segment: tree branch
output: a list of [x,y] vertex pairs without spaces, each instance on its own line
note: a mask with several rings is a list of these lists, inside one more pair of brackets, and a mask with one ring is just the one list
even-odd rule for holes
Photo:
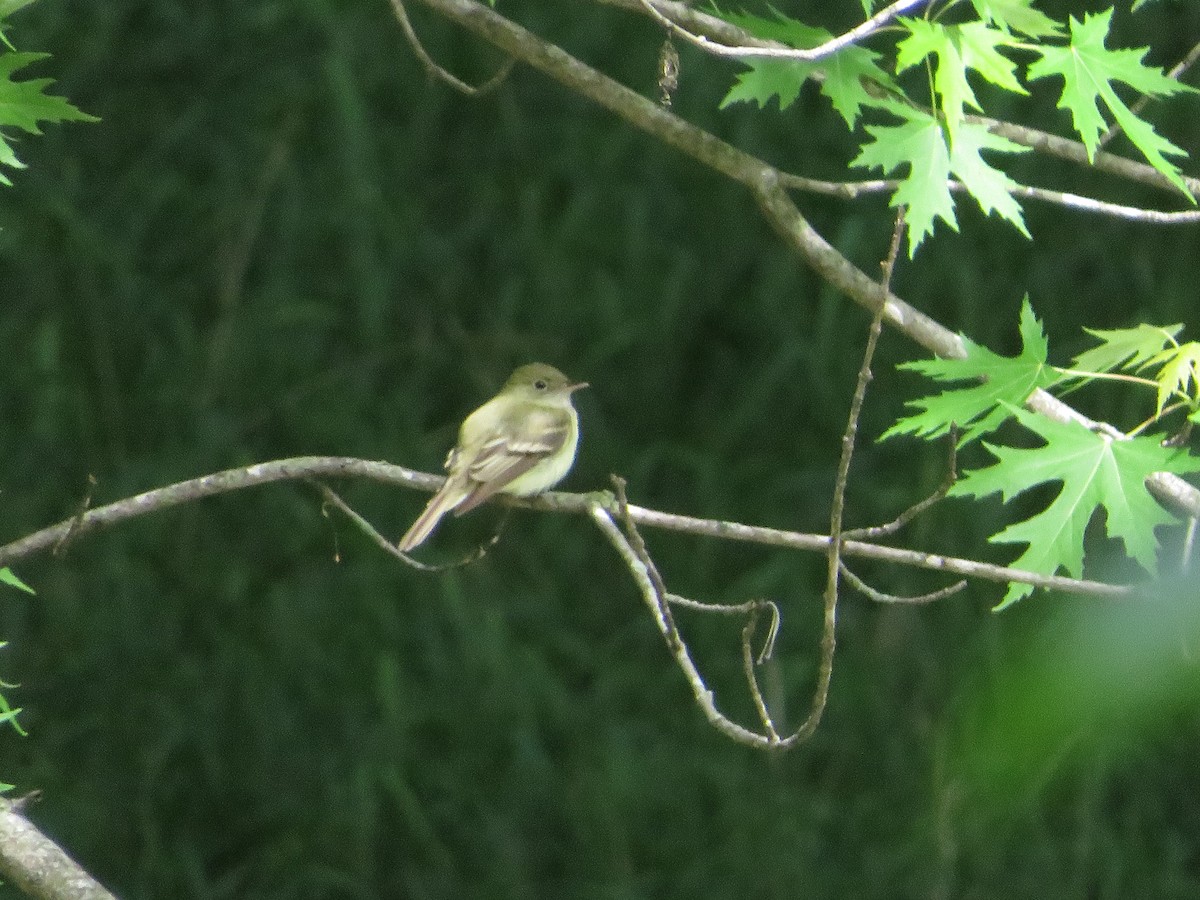
[[743,60],[759,58],[805,61],[816,61],[830,56],[849,45],[869,37],[902,13],[922,4],[927,0],[899,0],[869,18],[859,25],[815,47],[806,49],[783,46],[763,46],[758,42],[733,45],[713,41],[704,34],[691,32],[677,21],[662,12],[659,7],[667,5],[647,0],[638,0],[648,14],[675,35],[713,55]]
[[[977,115],[966,115],[965,121],[987,127],[990,132],[1037,151],[1118,176],[1126,180],[1168,190],[1178,195],[1179,188],[1150,165],[1105,151],[1096,151],[1090,161],[1084,143],[1055,135],[1033,128]],[[1180,175],[1193,198],[1200,199],[1200,179],[1191,176]]]
[[[432,491],[441,486],[445,478],[382,462],[340,457],[296,457],[231,469],[156,489],[89,510],[0,547],[0,566],[55,548],[69,534],[74,538],[136,518],[211,496],[278,482],[328,477],[356,477],[407,488]],[[1130,596],[1132,587],[1058,576],[1043,576],[1013,568],[847,539],[843,544],[843,554],[1001,583],[1016,581],[1068,593],[1115,597]],[[796,550],[825,553],[830,542],[827,536],[661,512],[629,504],[627,513],[639,526],[664,529],[715,539],[739,541]],[[598,502],[597,495],[551,492],[532,498],[517,498],[499,494],[490,501],[505,506],[578,514],[589,513],[590,504]],[[620,514],[614,498],[601,492],[609,512]]]
[[[786,45],[776,41],[758,38],[747,31],[720,18],[697,9],[689,4],[675,0],[652,0],[654,8],[680,26],[696,34],[703,35],[714,41],[730,45],[739,44],[752,47],[787,49]],[[596,0],[596,2],[617,7],[642,15],[647,14],[641,0]]]
[[668,609],[666,599],[657,589],[648,568],[615,523],[609,511],[593,499],[588,502],[587,510],[592,519],[617,552],[634,578],[636,584],[671,652],[691,687],[697,703],[710,723],[733,740],[751,747],[768,747],[774,745],[771,739],[751,731],[731,720],[717,709],[714,697],[691,658],[686,645],[679,637],[665,611]]
[[0,871],[27,895],[44,900],[117,900],[114,896],[101,885],[23,815],[19,803],[0,797]]
[[[1026,186],[1017,184],[1010,190],[1014,196],[1053,204],[1077,211],[1147,224],[1166,225],[1194,224],[1200,221],[1200,210],[1177,210],[1165,211],[1113,203],[1072,193]],[[902,183],[896,179],[871,179],[855,181],[834,181],[815,179],[781,172],[781,181],[786,188],[845,199],[855,199],[864,196],[896,190]],[[967,187],[959,181],[950,180],[946,183],[952,192],[967,193]]]
[[269,483],[325,476],[354,476],[433,491],[445,480],[441,477],[401,468],[384,463],[341,457],[297,457],[232,469],[158,488],[94,509],[82,510],[74,517],[26,536],[0,547],[0,566],[48,549],[61,548],[58,552],[66,549],[65,538],[74,539],[94,530],[110,527],[130,519],[208,497]]

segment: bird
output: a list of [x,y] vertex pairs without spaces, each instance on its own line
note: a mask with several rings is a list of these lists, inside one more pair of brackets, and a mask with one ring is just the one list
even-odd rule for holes
[[460,427],[457,444],[450,451],[444,464],[449,476],[396,546],[405,554],[423,544],[448,512],[460,517],[498,492],[524,498],[542,493],[561,481],[574,463],[579,437],[578,415],[572,403],[573,392],[588,386],[586,382],[574,383],[554,367],[541,363],[524,364],[514,371],[498,394],[468,415]]

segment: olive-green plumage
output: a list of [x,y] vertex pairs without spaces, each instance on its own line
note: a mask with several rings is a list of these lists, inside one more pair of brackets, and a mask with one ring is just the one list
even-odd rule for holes
[[588,385],[570,382],[562,373],[550,366],[536,362],[517,368],[497,395],[470,414],[461,425],[456,447],[450,451],[445,464],[449,477],[397,545],[402,552],[409,552],[427,539],[447,512],[462,515],[498,492],[527,497],[550,489],[567,474],[574,461],[578,439],[578,417],[571,401],[573,392]]

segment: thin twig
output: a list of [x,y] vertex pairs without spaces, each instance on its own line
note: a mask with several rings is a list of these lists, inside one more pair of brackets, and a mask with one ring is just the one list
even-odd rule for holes
[[845,429],[830,511],[830,538],[827,553],[827,577],[823,600],[823,617],[819,669],[808,716],[795,734],[797,740],[805,740],[814,733],[822,717],[831,681],[836,644],[836,613],[839,595],[839,580],[843,542],[842,534],[845,496],[861,411],[867,387],[872,378],[871,365],[880,334],[893,270],[904,229],[904,207],[898,210],[889,251],[883,263],[883,274],[879,284],[880,300],[871,323]]
[[[750,646],[753,630],[751,622],[743,630],[743,659],[752,696],[764,725],[765,734],[757,733],[731,720],[717,709],[714,696],[692,659],[686,643],[681,640],[663,613],[667,606],[663,594],[638,550],[633,547],[627,535],[617,526],[608,510],[594,499],[590,499],[587,509],[592,518],[626,565],[669,648],[692,690],[695,699],[710,724],[735,741],[756,748],[790,749],[809,737],[816,723],[810,722],[786,738],[780,738],[772,724],[757,682]],[[761,606],[755,606],[750,613],[753,620]]]
[[379,547],[389,554],[398,558],[411,567],[425,572],[438,573],[466,566],[483,558],[499,541],[503,527],[507,520],[508,508],[504,513],[491,537],[478,546],[471,553],[459,560],[444,564],[436,565],[424,563],[399,550],[393,542],[381,534],[364,518],[347,504],[339,495],[326,485],[318,481],[310,479],[310,483],[320,491],[326,503],[336,508],[341,512]]
[[514,57],[509,56],[493,76],[481,85],[475,86],[463,81],[435,62],[425,49],[414,29],[408,16],[403,0],[391,0],[394,12],[404,34],[415,54],[430,76],[448,85],[466,96],[481,97],[491,92],[503,83],[512,70],[516,61]]
[[763,47],[756,44],[730,45],[716,42],[705,35],[692,32],[662,13],[651,0],[640,0],[641,4],[654,19],[679,37],[713,55],[741,59],[764,58],[803,61],[815,61],[825,58],[858,41],[864,40],[885,26],[899,15],[927,1],[925,0],[901,0],[882,10],[854,28],[815,47],[806,49],[787,47]]
[[669,592],[659,570],[653,560],[631,514],[626,491],[627,484],[625,479],[615,474],[610,476],[614,486],[615,496],[624,531],[631,546],[644,566],[654,588],[656,597],[661,607],[661,614],[668,627],[668,640],[683,643],[669,606],[677,605],[703,612],[722,614],[748,614],[755,618],[762,608],[768,608],[771,614],[771,621],[765,641],[758,657],[759,664],[771,657],[780,626],[780,613],[777,604],[769,600],[753,600],[738,604],[717,604],[698,601]]
[[[1042,153],[1115,175],[1125,179],[1178,193],[1179,188],[1150,164],[1097,149],[1089,160],[1088,148],[1080,141],[1062,137],[1034,128],[976,115],[966,115],[964,121],[985,126],[990,132]],[[1200,178],[1182,175],[1181,178],[1192,198],[1200,198]]]
[[667,619],[661,614],[665,606],[642,560],[604,506],[592,499],[588,504],[587,509],[592,519],[621,558],[637,584],[640,593],[651,612],[670,650],[693,692],[696,701],[710,723],[733,740],[748,746],[762,748],[777,746],[770,738],[747,729],[728,718],[716,708],[714,697],[691,658],[685,643],[672,639]]
[[[742,646],[743,670],[753,702],[769,739],[773,742],[779,742],[779,737],[757,681],[756,664],[752,648],[752,638],[757,625],[759,608],[757,606],[751,613],[742,631]],[[762,661],[760,656],[758,663]]]
[[772,658],[774,649],[781,625],[781,618],[780,611],[776,603],[770,600],[755,600],[755,613],[764,608],[768,609],[771,614],[771,620],[762,647],[756,659],[756,664],[761,665]]
[[[627,544],[632,551],[650,585],[659,623],[669,648],[682,667],[685,660],[690,664],[690,656],[669,608],[674,601],[693,609],[724,614],[739,610],[737,606],[721,604],[707,604],[670,594],[660,572],[650,556],[647,547],[630,514],[625,479],[613,474],[611,478]],[[771,655],[779,628],[780,620],[778,606],[768,601],[750,601],[739,606],[749,614],[742,632],[743,667],[748,689],[765,729],[767,740],[774,746],[780,739],[769,714],[754,672],[756,663],[751,643],[761,609],[765,606],[770,608],[772,619],[763,648],[756,661],[760,664]],[[711,697],[711,691],[704,687],[703,694]]]
[[[1158,225],[1186,225],[1200,222],[1200,210],[1164,211],[1113,203],[1071,193],[1015,184],[1010,191],[1013,196],[1049,203],[1080,212],[1098,214],[1121,220]],[[780,184],[789,189],[846,199],[852,199],[898,189],[902,183],[899,179],[873,179],[857,181],[831,181],[809,178],[789,173],[781,173]],[[953,193],[969,193],[967,187],[959,181],[951,180],[946,184]]]
[[762,601],[752,600],[737,604],[720,604],[697,600],[672,593],[668,593],[664,595],[668,603],[688,609],[709,613],[728,615],[747,615]]
[[69,527],[55,543],[51,553],[56,556],[65,554],[72,540],[78,531],[90,506],[95,488],[98,482],[95,476],[89,473],[87,479],[88,485],[84,496],[79,503],[75,517],[70,520]]
[[875,602],[894,604],[925,604],[944,599],[965,589],[968,584],[965,580],[961,580],[941,589],[925,594],[912,596],[890,594],[878,590],[870,586],[845,565],[844,560],[840,565],[841,573],[854,588]]
[[664,596],[668,603],[685,608],[708,613],[724,615],[747,615],[756,614],[765,609],[769,611],[771,616],[769,627],[762,647],[756,658],[757,662],[761,664],[771,658],[781,625],[781,614],[778,606],[774,601],[767,599],[754,599],[738,604],[722,604],[700,601],[672,593],[668,593]]
[[922,514],[945,497],[957,479],[957,450],[958,430],[953,426],[948,434],[948,454],[947,471],[942,482],[932,494],[908,508],[892,521],[879,526],[846,530],[843,534],[845,538],[868,539],[876,539],[894,534],[915,518]]
[[743,615],[756,614],[765,608],[770,612],[771,618],[767,633],[764,639],[763,645],[756,658],[756,662],[760,665],[771,658],[781,625],[781,616],[778,604],[768,599],[757,599],[738,604],[719,604],[699,601],[668,592],[664,597],[670,604],[702,612],[726,615]]
[[630,514],[625,479],[615,474],[609,477],[614,488],[620,516],[627,539],[645,568],[654,588],[656,600],[660,608],[660,615],[667,627],[667,638],[669,642],[683,644],[682,638],[675,623],[668,599],[668,592],[661,574],[649,554],[647,547]]
[[[1014,196],[1046,202],[1079,212],[1100,214],[1111,218],[1153,225],[1170,225],[1193,224],[1200,222],[1200,210],[1165,211],[1117,204],[1067,192],[1017,185],[1010,190]],[[959,182],[950,182],[951,191],[964,192],[968,189]]]

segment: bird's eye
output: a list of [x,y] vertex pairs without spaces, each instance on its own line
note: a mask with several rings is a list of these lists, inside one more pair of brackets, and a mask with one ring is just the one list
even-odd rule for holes
[[540,379],[534,381],[534,385],[535,389],[541,391],[547,389],[547,381]]

